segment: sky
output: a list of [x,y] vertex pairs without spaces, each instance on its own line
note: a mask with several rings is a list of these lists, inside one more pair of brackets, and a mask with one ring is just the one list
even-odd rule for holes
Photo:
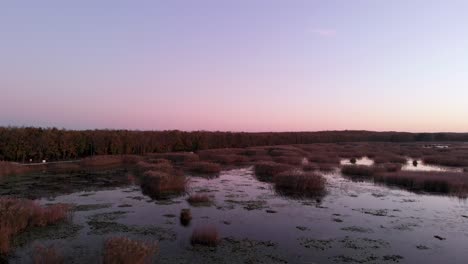
[[468,0],[435,1],[431,0],[223,0],[160,0],[144,1],[94,0],[66,1],[58,0],[26,1],[0,1],[0,126],[35,126],[74,129],[103,129],[261,131],[371,130],[380,131],[441,132],[468,132]]

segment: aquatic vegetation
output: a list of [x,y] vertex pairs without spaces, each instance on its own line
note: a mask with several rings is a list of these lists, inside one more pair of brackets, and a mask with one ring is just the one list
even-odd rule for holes
[[186,166],[188,170],[194,173],[207,174],[215,174],[220,172],[221,171],[221,167],[220,165],[216,163],[203,161],[198,161],[200,162],[192,162],[187,164]]
[[141,158],[141,157],[134,155],[96,155],[98,156],[93,156],[85,158],[80,161],[80,165],[87,168],[92,167],[92,168],[101,167],[111,167],[125,165],[135,164],[142,159]]
[[165,159],[175,163],[184,163],[198,161],[200,157],[196,154],[192,152],[169,152],[167,153],[148,153],[144,155],[151,158]]
[[260,163],[256,163],[254,167],[255,173],[257,176],[266,177],[272,177],[282,172],[288,171],[294,169],[294,167],[290,165],[273,162],[258,162]]
[[114,237],[106,240],[104,246],[103,264],[112,264],[116,263],[123,264],[142,264],[151,263],[153,259],[154,255],[158,250],[158,246],[156,242],[152,243],[134,240],[124,237]]
[[191,194],[187,200],[188,201],[190,205],[194,206],[209,205],[212,203],[212,200],[208,195],[204,194]]
[[183,226],[187,226],[189,225],[192,218],[192,215],[190,209],[182,209],[180,215],[180,222]]
[[217,229],[213,226],[205,226],[203,227],[199,227],[195,228],[191,236],[190,240],[192,245],[215,246],[219,245],[220,239]]
[[293,171],[288,171],[277,174],[273,177],[273,181],[275,185],[275,189],[279,192],[286,195],[299,196],[310,196],[314,197],[323,195],[325,192],[325,186],[326,180],[322,175],[314,173],[307,172]]
[[238,149],[227,148],[223,149],[205,150],[198,152],[198,154],[201,160],[213,162],[225,165],[241,164],[247,162],[248,158],[242,155],[243,149]]
[[32,200],[9,198],[0,198],[0,254],[8,254],[11,248],[11,240],[17,235],[32,227],[42,227],[54,224],[67,219],[70,214],[70,206],[63,204],[57,204],[49,206],[42,206]]
[[186,180],[185,176],[181,174],[176,172],[172,172],[171,174],[159,171],[151,171],[144,172],[141,182],[143,193],[155,199],[165,198],[171,195],[179,195],[185,192],[186,186]]
[[423,158],[423,161],[428,164],[438,165],[456,167],[463,167],[468,166],[468,158],[466,157],[452,156],[429,156]]
[[64,263],[64,260],[62,256],[57,251],[53,246],[46,247],[41,245],[37,245],[34,249],[33,256],[33,262],[36,264],[59,264]]
[[374,181],[397,186],[413,191],[421,191],[433,193],[452,194],[461,197],[465,197],[468,193],[468,175],[464,173],[448,172],[440,172],[432,171],[428,172],[408,171],[402,171],[394,173],[381,173],[374,175]]
[[158,171],[168,173],[174,171],[174,167],[172,166],[171,162],[165,159],[157,159],[152,162],[149,162],[141,161],[136,164],[137,168],[140,172],[144,172],[152,170],[153,171]]
[[407,159],[403,157],[397,155],[389,154],[379,154],[381,155],[377,155],[374,159],[374,161],[376,164],[389,163],[394,163],[405,164],[407,161]]
[[373,168],[375,168],[375,171],[392,172],[396,172],[401,170],[402,168],[402,164],[394,163],[384,163],[382,164],[377,165]]

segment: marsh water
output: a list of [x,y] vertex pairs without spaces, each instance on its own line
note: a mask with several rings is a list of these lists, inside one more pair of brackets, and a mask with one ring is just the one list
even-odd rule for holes
[[[222,171],[216,178],[189,177],[188,193],[203,193],[212,196],[214,203],[209,206],[191,206],[186,200],[189,194],[165,200],[154,200],[144,195],[141,190],[124,172],[116,172],[122,180],[110,187],[103,182],[98,189],[86,183],[61,194],[46,196],[38,195],[40,204],[66,203],[75,205],[72,219],[67,223],[45,229],[35,229],[21,235],[15,242],[17,247],[9,262],[14,263],[30,263],[34,246],[38,244],[54,246],[65,257],[66,263],[100,263],[104,241],[107,237],[122,236],[148,241],[159,241],[159,252],[154,261],[160,263],[397,263],[465,263],[468,258],[468,203],[464,200],[447,196],[419,194],[375,184],[371,182],[354,182],[343,177],[338,170],[325,174],[327,181],[327,194],[319,199],[312,199],[282,196],[276,192],[270,183],[257,180],[251,167],[242,167]],[[222,240],[217,247],[191,246],[190,239],[193,229],[201,226],[215,226]],[[1,188],[11,188],[10,193],[30,195],[39,191],[42,187],[37,185],[37,177],[8,178]],[[190,208],[193,218],[189,226],[182,226],[179,221],[180,210]],[[21,191],[13,186],[22,186]]]

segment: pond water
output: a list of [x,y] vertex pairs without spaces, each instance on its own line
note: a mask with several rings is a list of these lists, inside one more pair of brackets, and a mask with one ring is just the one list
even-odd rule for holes
[[[76,205],[71,223],[49,228],[45,230],[34,230],[21,235],[18,248],[10,259],[10,263],[27,263],[31,261],[32,250],[37,243],[54,246],[66,257],[66,263],[100,263],[103,244],[106,237],[123,236],[149,241],[159,240],[160,251],[156,259],[159,263],[396,263],[465,263],[468,258],[468,206],[465,200],[445,196],[423,195],[377,185],[367,182],[353,182],[342,177],[338,171],[325,175],[327,182],[327,195],[320,200],[294,199],[278,195],[269,183],[257,181],[251,166],[221,172],[219,177],[212,179],[189,177],[189,193],[203,193],[212,196],[214,205],[195,207],[188,204],[186,195],[167,200],[153,200],[143,195],[139,186],[131,185],[105,190],[95,190],[39,199],[41,204],[68,203]],[[190,245],[190,237],[194,228],[203,226],[215,226],[223,240],[217,248]],[[190,208],[193,218],[189,226],[180,225],[178,217],[182,208]]]
[[413,160],[408,160],[406,164],[402,167],[402,170],[415,171],[433,171],[454,172],[462,172],[463,170],[462,168],[458,168],[452,167],[433,165],[427,164],[420,160],[415,160],[417,161],[417,165],[413,165]]

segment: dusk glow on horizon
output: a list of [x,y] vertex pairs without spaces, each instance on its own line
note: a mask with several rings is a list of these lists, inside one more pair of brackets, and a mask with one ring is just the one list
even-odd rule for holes
[[468,132],[468,0],[441,1],[406,0],[386,1],[364,0],[348,1],[212,0],[190,1],[56,1],[13,1],[0,3],[0,126],[35,126],[74,129],[93,129],[97,128],[155,130],[283,131],[356,130],[427,132]]

